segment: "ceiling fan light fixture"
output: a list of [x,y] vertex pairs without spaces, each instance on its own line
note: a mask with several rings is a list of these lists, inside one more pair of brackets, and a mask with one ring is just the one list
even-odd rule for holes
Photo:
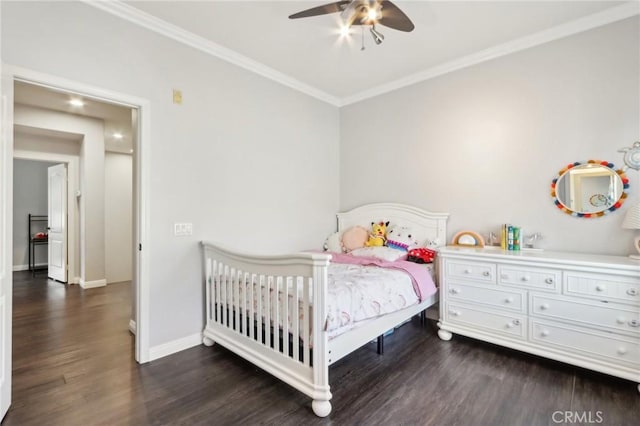
[[344,9],[341,13],[340,16],[344,26],[349,27],[352,25],[358,14],[358,8],[359,4],[358,1],[351,1]]
[[380,4],[378,4],[368,8],[366,12],[366,18],[369,22],[373,22],[374,23],[378,22],[381,18],[382,17]]
[[381,44],[384,40],[384,35],[376,30],[374,25],[371,26],[370,31],[374,40],[374,41],[377,45]]
[[350,28],[353,26],[361,26],[363,37],[365,26],[369,27],[370,32],[373,36],[374,42],[378,45],[384,41],[384,35],[376,30],[376,25],[382,25],[403,32],[410,32],[414,30],[415,26],[408,16],[390,0],[339,0],[332,3],[314,7],[293,14],[288,17],[291,19],[295,19],[327,14],[339,13],[339,32],[343,38],[351,34]]

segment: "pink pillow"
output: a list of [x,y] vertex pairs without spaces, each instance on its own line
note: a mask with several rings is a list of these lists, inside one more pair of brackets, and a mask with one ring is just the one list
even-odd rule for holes
[[343,247],[346,252],[360,248],[364,247],[365,243],[368,239],[369,235],[369,231],[363,227],[359,226],[354,226],[349,228],[343,232],[341,240]]

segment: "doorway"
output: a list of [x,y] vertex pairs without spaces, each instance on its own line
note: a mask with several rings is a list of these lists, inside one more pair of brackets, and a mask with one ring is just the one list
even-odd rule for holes
[[[132,200],[133,194],[133,109],[87,98],[82,95],[16,81],[14,87],[14,175],[22,171],[17,158],[36,159],[40,161],[62,160],[69,163],[69,177],[67,185],[66,166],[48,170],[47,180],[34,181],[30,176],[22,174],[14,183],[14,235],[20,235],[22,228],[15,226],[20,220],[17,201],[36,198],[35,190],[41,187],[49,201],[38,216],[48,219],[48,240],[39,239],[41,252],[49,248],[48,276],[63,283],[80,284],[84,289],[98,287],[117,282],[131,281],[133,276]],[[19,193],[20,186],[27,185],[27,194]],[[20,267],[14,263],[14,271]],[[36,171],[34,164],[30,171]]]
[[[141,364],[149,360],[149,339],[148,335],[149,301],[149,256],[144,250],[148,236],[149,134],[149,102],[143,99],[28,70],[5,65],[3,69],[2,91],[3,99],[2,142],[0,154],[0,161],[3,165],[0,193],[0,199],[3,209],[0,213],[0,232],[4,240],[0,248],[0,266],[5,270],[0,275],[0,299],[5,301],[2,310],[3,318],[0,322],[6,344],[2,356],[2,372],[5,380],[2,384],[3,402],[6,388],[10,388],[11,314],[12,252],[13,237],[11,231],[13,211],[13,166],[14,144],[13,132],[14,118],[14,82],[23,83],[47,88],[53,91],[76,95],[100,102],[127,107],[132,111],[131,123],[134,130],[132,135],[133,157],[132,167],[133,179],[132,199],[133,209],[133,254],[131,260],[133,272],[132,282],[134,303],[131,321],[129,328],[135,333],[135,360]],[[86,284],[93,284],[90,279]]]
[[11,403],[12,373],[12,297],[13,273],[12,269],[13,243],[13,168],[14,146],[14,83],[19,82],[45,87],[57,91],[81,95],[99,101],[128,107],[132,109],[133,145],[134,152],[133,171],[134,178],[133,191],[133,224],[134,254],[132,262],[134,271],[133,280],[133,313],[130,328],[135,334],[135,359],[139,364],[150,361],[149,350],[149,293],[150,257],[147,249],[147,241],[149,237],[149,193],[150,177],[149,173],[150,153],[150,102],[141,98],[14,66],[3,64],[0,91],[1,98],[0,109],[0,332],[0,416],[4,416]]
[[45,274],[48,268],[48,255],[49,251],[48,230],[47,176],[48,168],[60,164],[52,161],[39,161],[19,158],[14,156],[13,165],[14,169],[13,232],[13,271],[28,271],[33,274]]

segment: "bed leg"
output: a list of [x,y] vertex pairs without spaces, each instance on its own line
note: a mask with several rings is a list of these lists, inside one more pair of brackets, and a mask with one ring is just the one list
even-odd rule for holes
[[329,415],[332,409],[331,403],[329,401],[323,400],[313,400],[312,405],[313,412],[319,417],[325,417]]
[[204,345],[209,347],[214,345],[214,340],[204,335],[202,340]]
[[384,335],[379,335],[377,338],[377,352],[379,355],[383,355],[384,351]]
[[424,326],[426,322],[426,309],[420,312],[420,322],[421,326]]

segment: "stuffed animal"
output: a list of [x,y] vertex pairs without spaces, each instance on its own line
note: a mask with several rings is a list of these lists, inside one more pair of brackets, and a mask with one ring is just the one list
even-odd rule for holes
[[428,263],[432,263],[435,259],[437,252],[433,250],[426,248],[415,248],[410,250],[409,250],[407,258],[408,261],[421,264]]
[[369,247],[372,246],[384,246],[386,242],[386,229],[389,223],[390,222],[385,222],[380,222],[376,223],[371,221],[372,230],[367,241],[365,242],[365,246]]
[[395,226],[390,228],[387,234],[387,246],[396,249],[407,251],[412,248],[418,245],[417,239],[413,236],[413,232],[410,227],[402,226]]

